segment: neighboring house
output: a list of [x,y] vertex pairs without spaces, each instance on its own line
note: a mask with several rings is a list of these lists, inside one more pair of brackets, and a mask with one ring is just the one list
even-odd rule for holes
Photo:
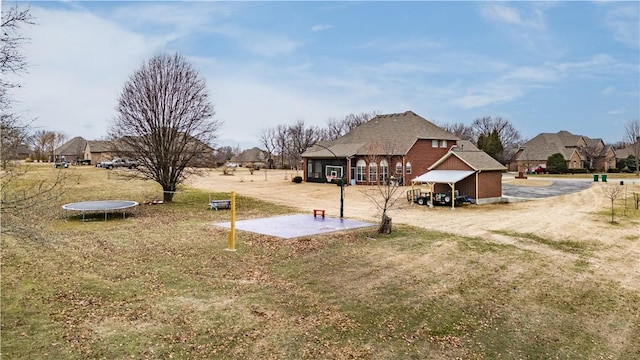
[[434,193],[456,193],[470,196],[476,204],[496,203],[502,201],[502,174],[507,168],[483,151],[478,149],[469,143],[469,145],[463,146],[459,145],[453,148],[431,166],[428,172],[412,179],[412,183],[425,183],[433,188],[429,189]]
[[615,151],[611,146],[605,145],[602,139],[593,139],[580,135],[575,135],[567,131],[560,131],[557,133],[541,133],[521,146],[515,156],[515,167],[512,163],[508,168],[522,172],[530,172],[539,167],[546,168],[546,163],[549,156],[558,153],[562,154],[566,161],[568,169],[585,169],[599,171],[607,171],[608,169],[616,167],[615,161],[616,157]]
[[628,156],[633,156],[637,158],[640,158],[640,138],[639,136],[635,143],[630,144],[623,148],[615,150],[616,159],[616,163],[620,160],[625,160],[630,157]]
[[116,155],[113,145],[111,141],[103,140],[90,140],[86,142],[84,150],[84,154],[83,159],[91,159],[91,164],[97,164],[101,161],[105,161],[112,160]]
[[54,153],[56,158],[56,162],[63,160],[70,163],[74,163],[76,160],[84,158],[84,153],[87,141],[83,138],[78,136],[79,137],[75,137],[59,147],[54,150]]
[[268,166],[270,160],[269,157],[269,153],[256,147],[254,147],[244,151],[238,155],[231,157],[230,161],[239,165],[243,167],[254,167],[263,168]]
[[373,184],[390,180],[394,180],[406,185],[418,174],[426,172],[434,163],[445,155],[460,139],[451,133],[444,130],[411,111],[402,113],[383,115],[379,115],[332,142],[326,143],[318,143],[302,154],[303,162],[303,179],[308,182],[325,182],[344,177],[345,181],[352,184]]

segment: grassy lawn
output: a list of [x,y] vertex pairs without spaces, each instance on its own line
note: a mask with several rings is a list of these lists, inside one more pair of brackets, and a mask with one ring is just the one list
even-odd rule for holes
[[[372,229],[285,240],[238,231],[236,252],[226,252],[227,231],[211,224],[229,220],[229,211],[209,211],[205,192],[182,187],[171,204],[142,206],[130,216],[81,222],[76,215],[68,218],[57,209],[66,202],[117,198],[142,202],[160,191],[154,182],[125,179],[106,169],[70,167],[66,196],[50,211],[57,215],[47,223],[46,241],[37,242],[2,236],[1,359],[125,359],[245,359],[249,358],[272,359],[456,359],[632,359],[640,357],[640,294],[594,274],[588,258],[600,250],[596,245],[570,242],[554,244],[567,253],[580,255],[579,261],[549,257],[511,245],[501,245],[477,239],[397,225],[392,236],[375,236]],[[294,212],[288,208],[240,197],[238,201],[238,218],[270,216]],[[540,244],[553,244],[553,240],[529,234],[512,234]],[[41,167],[31,172],[34,177],[52,176],[52,169]]]

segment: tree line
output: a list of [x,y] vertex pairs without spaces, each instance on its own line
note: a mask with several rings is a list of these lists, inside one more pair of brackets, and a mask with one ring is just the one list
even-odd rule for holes
[[258,139],[260,144],[273,160],[275,167],[292,168],[299,168],[302,158],[302,154],[310,147],[319,142],[331,142],[346,134],[354,128],[370,120],[376,116],[377,112],[373,111],[354,114],[350,114],[340,118],[330,118],[324,127],[312,125],[307,125],[304,120],[298,120],[294,123],[289,125],[281,124],[270,127],[264,128],[258,133]]

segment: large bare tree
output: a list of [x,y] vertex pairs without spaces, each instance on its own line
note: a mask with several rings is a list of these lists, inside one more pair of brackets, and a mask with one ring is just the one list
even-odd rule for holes
[[628,122],[625,127],[625,141],[629,144],[631,151],[635,158],[635,164],[636,172],[635,170],[636,175],[640,175],[640,119],[635,119]]
[[138,159],[140,175],[157,182],[162,186],[164,202],[171,202],[177,186],[197,170],[188,166],[202,156],[213,156],[213,147],[222,122],[214,118],[214,107],[210,100],[205,81],[194,67],[181,55],[177,53],[172,55],[164,54],[155,56],[130,76],[123,89],[118,101],[117,112],[109,130],[109,135],[119,154]]

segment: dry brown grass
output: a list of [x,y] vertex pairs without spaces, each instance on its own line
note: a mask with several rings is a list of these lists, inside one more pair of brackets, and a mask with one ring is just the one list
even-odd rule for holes
[[[228,232],[211,224],[229,219],[229,212],[207,210],[208,193],[224,196],[232,189],[239,191],[238,217],[263,217],[307,209],[310,203],[337,204],[336,185],[293,184],[281,174],[241,179],[213,174],[201,190],[183,186],[172,204],[142,206],[133,217],[83,222],[62,217],[48,224],[48,243],[33,243],[14,238],[2,238],[2,359],[40,358],[73,359],[83,358],[136,359],[196,358],[333,359],[432,359],[563,358],[635,358],[640,352],[640,295],[632,252],[640,241],[627,226],[626,237],[611,239],[556,237],[551,234],[479,222],[474,229],[459,229],[440,219],[462,219],[486,212],[509,223],[508,213],[524,211],[520,204],[462,208],[454,212],[444,208],[429,209],[409,206],[399,209],[393,219],[397,225],[405,214],[421,218],[420,227],[398,225],[391,236],[377,236],[366,230],[307,237],[287,241],[239,231],[237,253],[225,251]],[[76,182],[63,202],[118,198],[141,201],[157,190],[155,183],[125,180],[104,169],[69,168]],[[606,214],[580,213],[601,227],[615,229],[629,224],[607,225]],[[358,200],[353,188],[348,188],[348,214],[354,214]],[[290,207],[261,201],[275,196]],[[366,219],[374,211],[368,210],[359,215]],[[247,196],[254,186],[257,196]],[[474,231],[482,236],[463,235]]]

